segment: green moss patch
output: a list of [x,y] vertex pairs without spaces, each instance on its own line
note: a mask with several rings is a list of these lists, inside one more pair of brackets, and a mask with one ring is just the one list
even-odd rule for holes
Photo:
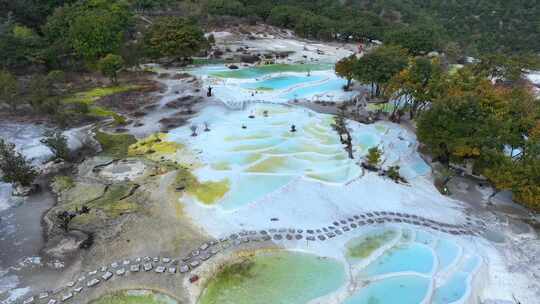
[[213,181],[204,182],[200,182],[194,174],[188,170],[180,167],[177,174],[175,183],[175,187],[183,189],[189,194],[194,196],[201,202],[205,204],[210,205],[215,203],[225,195],[230,189],[230,183],[228,179],[223,179],[225,180],[215,182]]
[[167,141],[167,135],[163,133],[157,133],[139,141],[129,146],[128,151],[128,156],[143,156],[147,157],[151,159],[155,159],[165,155],[174,155],[178,150],[183,148],[183,145],[173,142]]
[[241,257],[243,261],[229,264],[224,266],[208,281],[202,294],[198,301],[199,304],[220,304],[224,303],[245,304],[260,304],[277,303],[300,304],[308,303],[312,300],[337,290],[345,282],[345,272],[342,264],[335,260],[302,253],[288,252],[262,252],[251,256]]
[[140,89],[143,87],[136,85],[123,85],[121,86],[101,87],[95,88],[82,92],[76,93],[67,97],[62,100],[62,102],[67,104],[74,103],[82,103],[88,105],[89,109],[88,114],[95,117],[113,117],[117,122],[124,120],[119,114],[106,108],[99,106],[95,105],[95,102],[104,97],[116,94],[123,93]]
[[68,176],[58,175],[59,176],[55,176],[53,180],[52,185],[53,188],[56,193],[60,193],[70,189],[74,187],[75,184],[73,178],[72,178]]
[[97,131],[95,138],[100,144],[103,150],[101,154],[117,158],[123,158],[128,156],[128,151],[130,146],[136,143],[136,140],[134,136],[127,134],[111,134],[103,132]]
[[121,85],[123,86],[100,87],[91,89],[87,91],[76,93],[64,99],[63,102],[68,103],[85,103],[92,106],[95,102],[101,98],[112,95],[127,92],[136,90],[142,87],[135,85]]
[[274,173],[278,171],[278,170],[286,165],[287,161],[287,157],[270,157],[250,167],[246,170],[247,172],[268,173]]
[[[85,206],[94,211],[99,210],[105,215],[110,218],[115,218],[121,215],[135,212],[139,210],[139,204],[135,203],[130,200],[130,195],[136,185],[129,183],[112,184],[102,195],[90,200],[76,200],[64,206],[65,210],[74,211],[78,210]],[[76,186],[81,189],[87,188],[84,186],[86,185]],[[85,217],[86,215],[82,215],[77,217]],[[92,211],[89,216],[92,217]]]
[[347,246],[347,255],[352,258],[359,259],[363,259],[369,257],[372,253],[378,249],[387,242],[394,238],[397,233],[393,230],[386,230],[384,231],[375,233],[371,235],[359,238],[351,241]]
[[95,301],[91,302],[91,304],[177,304],[178,302],[171,298],[167,296],[148,291],[121,291],[108,295],[107,295]]

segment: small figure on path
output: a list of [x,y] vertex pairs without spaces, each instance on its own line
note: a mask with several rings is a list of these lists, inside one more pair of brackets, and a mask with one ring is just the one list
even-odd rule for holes
[[296,126],[293,124],[291,127],[290,133],[291,132],[296,132]]
[[210,86],[209,85],[207,93],[207,97],[211,97],[212,95],[212,87]]

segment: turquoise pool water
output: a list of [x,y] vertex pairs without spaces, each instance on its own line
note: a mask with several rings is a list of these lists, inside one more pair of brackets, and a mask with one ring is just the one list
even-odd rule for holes
[[454,243],[448,240],[440,239],[435,246],[435,250],[439,259],[439,270],[443,270],[447,268],[458,256],[459,252],[459,247]]
[[299,76],[280,76],[274,77],[269,79],[248,83],[241,84],[241,87],[247,89],[262,89],[260,88],[266,89],[279,90],[284,89],[303,83],[307,83],[312,82],[319,81],[324,78],[320,76],[303,76],[305,77]]
[[271,74],[277,73],[294,72],[302,73],[306,73],[310,71],[316,71],[329,70],[333,69],[333,65],[327,64],[297,64],[293,65],[283,64],[275,64],[273,65],[268,65],[237,69],[239,70],[215,71],[209,74],[212,76],[223,78],[234,78],[243,79],[256,78]]
[[464,265],[463,264],[462,270],[465,272],[472,273],[478,267],[481,262],[481,258],[477,256],[473,256],[473,257],[468,258]]
[[[218,109],[208,109],[200,115],[202,122],[209,122],[212,132],[204,132],[193,138],[185,127],[172,130],[168,133],[174,141],[182,143],[189,139],[191,149],[199,152],[206,165],[194,173],[204,180],[211,176],[218,176],[229,181],[230,187],[228,191],[215,206],[228,210],[234,210],[260,199],[282,187],[295,178],[304,178],[312,181],[339,184],[343,184],[361,175],[361,169],[353,160],[349,159],[340,142],[337,134],[332,128],[333,119],[330,115],[317,114],[301,108],[259,104],[255,104],[242,111],[234,111],[227,114],[227,120],[219,118]],[[296,132],[291,132],[291,124],[295,124]]]
[[361,288],[358,292],[343,302],[343,304],[419,304],[425,298],[430,286],[430,280],[419,276],[405,275],[385,279],[369,283],[366,287]]
[[312,300],[325,295],[341,287],[345,281],[345,270],[342,264],[336,260],[298,252],[280,251],[279,252],[261,253],[246,257],[242,262],[226,266],[210,281],[198,301],[199,304],[299,304],[305,304]]
[[424,274],[428,274],[433,271],[434,257],[431,250],[426,246],[416,243],[405,244],[399,245],[389,250],[384,254],[368,266],[364,271],[367,275],[372,276],[400,272],[416,272]]
[[309,98],[315,95],[338,91],[342,91],[343,86],[346,85],[346,80],[340,79],[333,79],[319,85],[305,87],[294,90],[282,96],[282,98],[289,100],[298,99]]
[[231,187],[230,191],[220,203],[220,206],[225,210],[234,210],[252,202],[262,198],[264,195],[275,191],[289,183],[294,178],[290,176],[272,175],[254,175],[243,175],[237,179],[235,183]]
[[434,240],[434,236],[431,234],[425,231],[421,230],[417,230],[416,232],[415,239],[416,242],[428,245],[432,243]]
[[433,297],[432,303],[437,304],[448,304],[459,300],[465,295],[467,288],[467,280],[469,276],[469,273],[459,271],[455,273],[445,284],[435,290]]

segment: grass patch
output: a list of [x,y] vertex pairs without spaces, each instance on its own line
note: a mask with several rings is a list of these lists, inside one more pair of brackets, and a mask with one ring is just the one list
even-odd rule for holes
[[88,114],[95,117],[113,117],[117,122],[120,115],[106,108],[95,105],[95,102],[104,97],[116,94],[137,90],[143,87],[136,85],[122,85],[120,86],[100,87],[91,89],[86,91],[76,93],[69,96],[63,99],[62,102],[65,104],[69,104],[82,103],[87,105],[89,110]]
[[73,178],[68,176],[58,175],[54,177],[53,181],[52,186],[55,192],[60,193],[70,189],[74,187],[75,184]]
[[121,85],[123,86],[100,87],[91,89],[87,91],[76,93],[62,100],[65,103],[85,103],[92,106],[95,102],[101,98],[112,95],[131,91],[136,90],[141,88],[141,86],[135,85]]
[[103,155],[109,156],[117,158],[123,158],[128,156],[129,147],[137,142],[134,136],[127,134],[112,134],[96,131],[95,139],[99,142],[101,146],[103,151],[100,153]]
[[178,171],[175,182],[175,188],[182,188],[189,194],[195,196],[198,200],[204,204],[210,205],[213,204],[223,197],[230,189],[230,183],[228,179],[225,179],[221,181],[213,182],[215,181],[204,182],[200,182],[194,174],[188,170],[181,167]]
[[363,259],[369,257],[370,255],[384,244],[393,238],[396,234],[396,232],[392,230],[388,230],[381,233],[365,237],[358,242],[353,241],[353,243],[348,248],[347,256],[358,259]]
[[128,196],[133,189],[134,185],[130,184],[114,184],[109,187],[109,189],[102,198],[87,204],[90,209],[98,209],[105,213],[109,218],[115,218],[124,214],[128,213],[132,213],[138,211],[139,205],[130,201],[129,198],[123,199],[121,198]]
[[129,146],[128,151],[128,156],[145,156],[152,159],[164,155],[168,155],[175,154],[178,150],[183,148],[182,145],[174,142],[166,141],[167,135],[163,133],[156,133]]

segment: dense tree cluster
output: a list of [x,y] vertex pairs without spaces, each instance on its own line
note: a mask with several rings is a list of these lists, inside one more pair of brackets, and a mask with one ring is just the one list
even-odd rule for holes
[[175,1],[163,0],[97,0],[61,1],[23,0],[10,2],[0,8],[0,81],[0,108],[8,108],[15,112],[25,106],[38,114],[44,114],[54,118],[59,125],[72,121],[85,120],[89,115],[89,105],[78,101],[63,102],[73,93],[65,82],[65,71],[71,73],[98,71],[116,85],[119,72],[125,68],[137,66],[146,59],[153,60],[165,57],[175,60],[184,60],[207,49],[208,43],[200,26],[191,20],[173,17],[156,18],[152,21],[138,22],[137,16],[141,17],[140,11],[159,8]]
[[[360,82],[372,85],[372,97],[381,102],[391,102],[393,107],[390,118],[398,123],[406,112],[409,118],[417,122],[417,136],[433,158],[446,165],[455,164],[473,164],[473,173],[485,176],[498,190],[512,190],[516,200],[536,210],[540,209],[540,105],[524,79],[528,70],[540,68],[540,57],[493,54],[482,56],[474,63],[457,70],[448,68],[439,57],[417,56],[398,46],[384,45],[368,52],[362,57],[353,56],[344,58],[336,64],[336,74],[346,79],[351,77]],[[370,151],[368,159],[375,158],[375,151]]]
[[312,38],[334,38],[347,40],[351,38],[355,40],[368,39],[387,40],[393,44],[398,44],[414,53],[442,50],[464,51],[468,54],[475,56],[487,52],[517,52],[540,51],[540,26],[537,19],[540,14],[540,7],[533,2],[521,0],[517,1],[490,0],[474,1],[466,0],[446,1],[442,0],[420,1],[378,0],[272,0],[265,1],[252,0],[207,0],[198,2],[202,6],[208,6],[206,12],[215,15],[225,15],[254,18],[279,26],[295,30],[300,35]]

